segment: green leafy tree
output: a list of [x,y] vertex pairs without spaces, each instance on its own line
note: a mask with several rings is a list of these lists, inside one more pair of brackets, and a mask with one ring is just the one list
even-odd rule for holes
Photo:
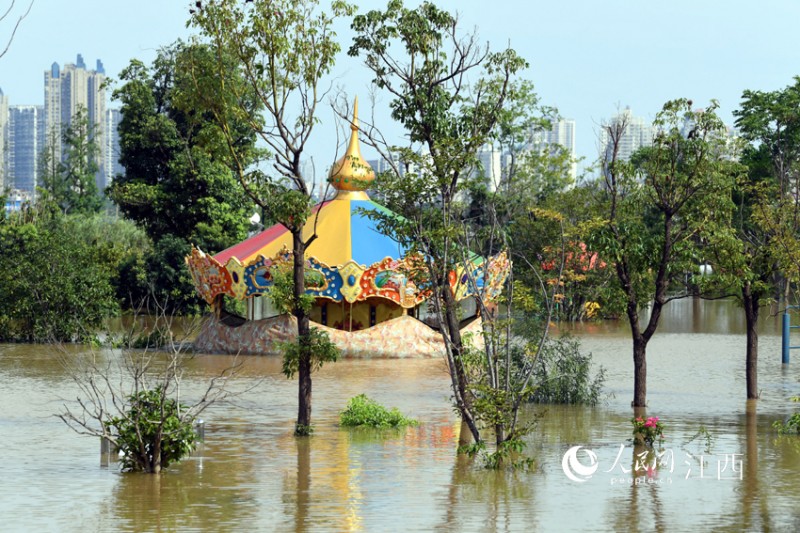
[[[195,79],[216,75],[216,60],[211,49],[198,45],[188,45],[178,42],[170,47],[162,48],[150,69],[136,59],[121,73],[122,86],[114,91],[114,98],[122,103],[120,131],[120,162],[125,168],[125,174],[116,178],[108,193],[126,216],[142,225],[155,243],[168,234],[196,244],[210,251],[219,251],[245,237],[252,208],[233,174],[234,160],[228,153],[226,138],[213,120],[213,111],[203,104],[223,96],[218,92],[205,95],[197,95]],[[255,153],[255,137],[240,122],[235,124],[237,156],[249,161]],[[231,73],[237,70],[229,61],[225,66]]]
[[743,165],[732,160],[728,164],[730,171],[736,178],[736,187],[732,196],[734,208],[730,225],[717,225],[707,238],[708,252],[706,259],[713,267],[713,275],[702,277],[700,285],[704,292],[710,290],[719,295],[733,295],[742,306],[745,315],[746,333],[745,373],[747,399],[759,398],[758,381],[758,320],[760,308],[773,299],[780,286],[779,265],[775,248],[778,232],[770,228],[778,201],[779,195],[777,182],[763,164],[763,150],[748,147],[740,159]]
[[797,231],[800,227],[800,207],[793,192],[800,183],[800,78],[796,77],[794,84],[777,91],[744,91],[740,108],[734,111],[738,130],[746,145],[742,148],[736,189],[733,199],[736,206],[732,225],[719,228],[709,241],[714,260],[715,275],[706,284],[732,291],[743,306],[746,322],[746,373],[747,398],[757,398],[759,394],[757,376],[758,352],[758,335],[757,324],[760,308],[781,295],[788,299],[791,283],[798,279]]
[[[202,8],[194,11],[191,22],[209,41],[218,61],[215,77],[197,78],[198,87],[223,86],[232,93],[232,98],[219,100],[214,113],[215,123],[221,128],[233,158],[235,174],[251,199],[272,219],[284,225],[292,235],[293,271],[293,291],[289,307],[297,321],[298,345],[297,351],[298,407],[296,435],[307,434],[311,426],[313,342],[308,311],[302,303],[305,289],[305,253],[317,236],[303,237],[303,228],[311,213],[311,184],[302,171],[301,158],[318,119],[318,107],[325,95],[321,85],[322,77],[330,72],[340,48],[333,26],[336,17],[352,14],[353,8],[338,0],[331,4],[330,14],[323,12],[316,0],[278,0],[270,2],[243,2],[236,0],[216,0],[202,3]],[[236,137],[231,123],[234,118],[242,120],[267,148],[272,165],[254,165],[237,155],[234,149]],[[233,82],[224,62],[225,57],[232,57],[241,67],[237,72],[244,76],[244,83]],[[244,105],[250,93],[264,111]]]
[[102,207],[102,199],[96,184],[96,179],[99,168],[99,156],[100,152],[96,136],[96,125],[90,123],[88,112],[85,107],[79,106],[70,123],[61,131],[63,155],[55,153],[57,144],[52,141],[57,132],[51,132],[50,141],[39,157],[40,167],[39,183],[41,190],[48,198],[57,203],[65,214],[82,213],[98,213]]
[[773,174],[779,185],[780,196],[783,197],[800,186],[800,76],[796,76],[793,84],[781,90],[771,91],[757,91],[747,90],[743,92],[740,109],[734,111],[737,129],[743,138],[754,145],[763,149],[773,167]]
[[65,213],[97,213],[102,207],[102,201],[95,181],[99,170],[99,162],[100,149],[96,135],[97,125],[90,123],[88,112],[85,107],[79,106],[69,125],[63,131],[62,140],[65,153],[60,166],[60,172],[65,183],[66,194],[61,203]]
[[40,189],[40,194],[54,200],[65,199],[68,193],[66,180],[63,179],[61,171],[61,155],[58,151],[58,139],[60,132],[55,129],[49,132],[45,147],[39,155],[37,173],[38,171],[37,182]]
[[[231,246],[245,237],[253,207],[235,176],[234,169],[238,161],[252,162],[256,152],[255,137],[244,121],[232,118],[228,126],[232,132],[231,146],[237,157],[230,156],[228,138],[214,119],[217,101],[233,97],[220,87],[203,87],[204,93],[199,95],[196,80],[216,77],[217,59],[210,47],[177,43],[161,50],[150,68],[135,59],[121,74],[122,86],[114,91],[114,98],[121,102],[120,145],[120,162],[125,168],[125,174],[117,177],[107,192],[123,214],[144,228],[154,245],[142,260],[127,262],[127,277],[141,281],[141,268],[146,263],[146,279],[131,288],[137,299],[152,294],[185,312],[196,312],[203,305],[194,288],[180,253],[187,254],[192,243],[212,253]],[[225,68],[237,80],[235,63],[225,60]],[[248,104],[256,113],[259,105],[251,100]]]
[[[603,164],[604,189],[599,199],[605,212],[597,221],[589,242],[590,248],[599,251],[615,269],[619,286],[626,299],[625,313],[630,325],[633,345],[634,383],[633,407],[646,406],[646,347],[657,329],[663,307],[671,300],[688,295],[683,286],[684,277],[697,273],[701,257],[700,242],[712,231],[714,224],[728,224],[733,175],[727,171],[725,143],[722,123],[715,113],[717,106],[715,101],[704,110],[692,111],[690,100],[678,99],[666,103],[653,122],[657,130],[652,146],[640,149],[629,162],[619,158],[620,145],[628,125],[624,117],[604,126],[610,142]],[[640,320],[640,310],[650,302],[649,313],[644,321]]]
[[[788,237],[800,230],[800,203],[797,199],[796,192],[800,183],[800,77],[795,77],[793,84],[776,91],[743,91],[741,108],[734,111],[737,127],[743,139],[749,142],[749,147],[745,152],[746,163],[753,169],[750,173],[754,183],[773,181],[777,184],[777,193],[768,200],[772,210],[766,210],[759,204],[761,221],[771,227],[773,234]],[[788,300],[791,286],[788,280],[794,276],[785,270],[777,281],[783,288],[783,298]],[[784,239],[774,239],[776,253],[792,248],[792,244]],[[782,266],[794,269],[784,261]]]
[[[391,95],[392,117],[404,127],[411,144],[407,147],[390,147],[377,141],[377,134],[371,141],[389,163],[396,161],[415,172],[401,173],[398,165],[378,180],[388,206],[403,215],[404,219],[373,214],[385,230],[398,237],[408,249],[425,259],[421,277],[432,290],[430,301],[438,317],[446,351],[455,406],[475,442],[475,451],[485,447],[482,431],[488,428],[494,433],[496,448],[490,456],[497,467],[524,445],[520,437],[529,429],[517,420],[518,405],[530,395],[530,373],[514,374],[511,349],[496,353],[496,331],[483,298],[478,298],[486,328],[486,351],[474,351],[460,332],[459,307],[448,282],[450,272],[474,259],[465,251],[472,234],[464,225],[465,204],[461,199],[467,177],[477,165],[477,151],[490,142],[515,86],[512,77],[527,64],[511,48],[495,53],[480,45],[475,34],[461,34],[456,17],[426,1],[414,9],[405,8],[400,1],[390,1],[384,11],[374,10],[354,18],[352,27],[356,34],[348,54],[362,57],[373,76],[373,85]],[[541,336],[518,354],[535,354]],[[486,250],[500,249],[502,241],[498,238],[496,248],[487,244]]]
[[[145,259],[153,255],[152,243],[143,230],[133,222],[127,219],[106,213],[71,215],[65,218],[64,224],[69,227],[74,236],[95,250],[98,268],[108,269],[112,274],[111,281],[115,291],[117,300],[124,309],[135,309],[147,298],[155,295],[149,289],[148,276],[164,275],[164,271],[159,264],[154,264],[148,273],[143,265]],[[162,301],[168,301],[167,295],[156,295]],[[134,272],[135,266],[142,265],[142,270]]]
[[45,201],[39,201],[36,207],[30,207],[0,223],[0,285],[0,339],[33,342],[67,342],[90,339],[99,331],[104,320],[118,310],[112,282],[115,273],[112,262],[107,259],[108,247],[101,243],[87,242],[72,219],[63,216]]

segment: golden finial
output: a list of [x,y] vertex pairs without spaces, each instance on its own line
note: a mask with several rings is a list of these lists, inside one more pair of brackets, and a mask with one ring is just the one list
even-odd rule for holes
[[358,135],[359,128],[358,117],[358,101],[356,96],[354,104],[353,117],[351,124],[351,138],[345,155],[333,165],[328,180],[335,189],[347,191],[363,191],[369,188],[375,177],[375,173],[370,166],[361,156]]

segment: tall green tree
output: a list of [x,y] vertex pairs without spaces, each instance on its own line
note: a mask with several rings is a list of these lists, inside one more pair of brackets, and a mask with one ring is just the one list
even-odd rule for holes
[[[117,176],[108,190],[108,194],[123,214],[141,226],[153,242],[152,248],[142,258],[132,258],[125,266],[123,277],[138,282],[130,287],[132,304],[149,294],[180,312],[197,312],[203,305],[192,283],[184,262],[192,243],[211,253],[225,249],[246,237],[253,206],[235,176],[236,164],[241,161],[251,162],[256,154],[255,137],[245,121],[231,118],[228,125],[232,136],[230,144],[237,157],[230,156],[228,137],[214,119],[218,102],[233,97],[220,86],[208,85],[200,95],[197,81],[217,77],[217,58],[211,47],[178,42],[161,50],[150,67],[135,59],[121,74],[122,85],[113,94],[121,102],[120,145],[120,162],[125,168],[125,175]],[[236,63],[225,60],[224,66],[234,79],[239,79]],[[259,105],[251,99],[248,103],[256,113]]]
[[[494,433],[496,449],[493,457],[502,461],[510,448],[518,448],[524,428],[517,424],[517,410],[526,395],[529,376],[516,374],[510,360],[512,352],[495,353],[492,333],[487,331],[489,349],[480,356],[471,350],[460,332],[459,307],[449,283],[450,273],[471,260],[465,248],[471,233],[465,229],[463,196],[467,177],[478,164],[477,151],[490,142],[514,87],[513,76],[527,65],[512,49],[495,52],[481,45],[475,33],[462,33],[456,17],[426,1],[412,10],[399,1],[390,1],[385,10],[374,10],[354,18],[352,27],[356,34],[348,54],[362,57],[373,76],[373,84],[390,95],[391,115],[406,131],[411,146],[397,147],[375,144],[389,162],[397,160],[416,171],[401,174],[398,166],[379,179],[388,205],[406,218],[377,216],[381,225],[399,238],[413,252],[419,252],[424,259],[424,279],[433,292],[430,301],[438,315],[450,372],[454,402],[476,445],[483,446],[482,430],[489,428]],[[492,314],[485,309],[484,318],[489,323]]]
[[79,106],[71,121],[61,132],[63,154],[55,154],[56,144],[52,141],[57,132],[51,132],[50,141],[39,157],[41,165],[39,184],[43,192],[51,199],[59,205],[65,214],[98,213],[102,207],[102,199],[96,184],[96,177],[99,170],[99,157],[100,151],[96,134],[97,125],[90,123],[88,112],[85,107]]
[[[657,132],[651,146],[639,150],[628,162],[619,157],[620,146],[628,126],[624,116],[604,126],[611,142],[603,162],[604,187],[599,199],[605,211],[589,242],[592,249],[600,251],[616,270],[617,280],[626,300],[626,315],[630,326],[633,345],[634,391],[632,407],[646,407],[646,348],[657,329],[664,305],[676,298],[687,296],[683,283],[685,276],[697,274],[701,256],[700,245],[715,223],[728,223],[733,176],[725,170],[726,152],[724,146],[723,125],[715,112],[718,105],[714,101],[704,110],[692,111],[690,100],[678,99],[666,103],[653,122]],[[649,312],[644,320],[640,320],[640,311],[649,303]]]
[[747,144],[742,153],[741,161],[748,169],[741,177],[737,194],[734,198],[737,204],[733,238],[727,243],[738,248],[737,253],[724,255],[723,267],[731,267],[722,274],[731,274],[730,283],[739,289],[739,297],[744,307],[747,329],[746,362],[747,398],[758,398],[757,374],[758,342],[757,321],[760,307],[783,293],[784,298],[788,298],[791,282],[797,278],[797,262],[794,258],[800,219],[800,205],[795,194],[800,183],[800,77],[795,77],[793,84],[776,91],[743,91],[741,107],[734,111],[738,131]]
[[[331,71],[340,48],[333,27],[335,18],[352,14],[354,8],[339,0],[333,0],[329,14],[321,10],[317,0],[277,0],[269,2],[244,2],[237,0],[217,0],[203,3],[193,14],[191,22],[208,39],[217,59],[216,77],[197,79],[201,87],[216,86],[232,92],[233,98],[220,100],[214,118],[223,132],[233,158],[235,175],[251,199],[273,219],[284,225],[292,235],[292,271],[293,289],[288,308],[297,321],[298,345],[286,353],[297,361],[287,368],[296,368],[298,377],[298,412],[295,434],[306,435],[311,430],[312,372],[315,354],[332,353],[318,343],[326,340],[311,328],[308,305],[305,301],[305,254],[317,235],[303,238],[303,228],[311,213],[311,183],[301,167],[301,159],[318,119],[318,107],[325,95],[321,79]],[[255,165],[236,155],[233,118],[242,120],[267,148],[270,165]],[[235,73],[224,67],[227,56],[233,58],[241,66]],[[243,104],[248,101],[247,94],[253,94],[262,111]],[[241,73],[245,83],[232,82],[231,77]]]
[[67,184],[61,174],[61,155],[58,151],[58,140],[60,133],[55,127],[52,131],[48,132],[45,146],[38,156],[37,180],[37,184],[40,189],[40,193],[54,200],[67,197]]
[[783,89],[774,91],[743,91],[741,107],[734,111],[736,127],[743,138],[754,145],[763,149],[773,167],[773,175],[778,182],[781,198],[800,186],[800,76],[796,76],[793,84]]
[[89,118],[88,111],[85,107],[79,106],[69,125],[64,129],[62,137],[64,155],[60,168],[61,175],[66,185],[66,197],[62,205],[65,212],[80,213],[97,213],[102,207],[102,202],[96,182],[96,177],[101,164],[99,160],[100,150],[97,137],[97,125],[91,123]]
[[[204,104],[225,96],[219,92],[198,96],[195,79],[216,76],[216,58],[211,48],[179,42],[161,50],[150,68],[135,59],[121,74],[122,86],[114,91],[113,97],[121,102],[120,145],[120,162],[125,168],[125,174],[115,178],[108,192],[124,215],[142,226],[155,243],[170,235],[198,245],[208,251],[219,251],[245,237],[252,206],[232,172],[237,162],[228,152],[227,139],[214,120],[214,111]],[[242,121],[231,120],[237,157],[250,162],[255,154],[255,137]],[[232,74],[237,72],[235,64],[228,62],[225,67]]]
[[89,339],[98,332],[104,320],[118,310],[113,288],[114,264],[109,258],[110,248],[106,243],[88,242],[81,230],[80,216],[65,217],[57,206],[43,198],[35,206],[30,206],[0,222],[0,296],[0,341],[67,342]]
[[707,238],[708,254],[705,259],[713,266],[713,275],[702,277],[700,285],[703,291],[711,291],[718,295],[734,296],[742,306],[745,315],[746,333],[745,368],[747,399],[759,398],[758,381],[758,319],[761,308],[774,298],[779,286],[780,276],[775,276],[779,269],[774,247],[777,233],[769,225],[779,194],[778,182],[772,178],[772,168],[763,150],[751,146],[746,147],[738,162],[733,158],[727,162],[730,173],[735,176],[736,184],[732,196],[734,207],[730,225],[717,225]]
[[[783,223],[789,223],[791,227],[790,233],[800,230],[800,203],[797,199],[796,192],[800,186],[800,77],[794,77],[794,83],[780,90],[770,91],[743,91],[741,107],[734,111],[737,128],[741,135],[750,145],[750,149],[745,152],[750,164],[758,168],[762,181],[766,175],[776,181],[778,189],[775,199],[777,211],[773,214],[779,214]],[[779,282],[783,287],[783,298],[789,298],[790,285],[786,282],[787,274]],[[781,235],[789,235],[785,231]],[[769,217],[762,221],[767,222]]]

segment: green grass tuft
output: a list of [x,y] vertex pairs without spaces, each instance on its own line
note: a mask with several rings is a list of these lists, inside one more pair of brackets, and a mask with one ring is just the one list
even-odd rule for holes
[[363,394],[350,398],[346,409],[340,413],[340,425],[348,427],[356,427],[395,428],[418,425],[418,421],[404,416],[397,408],[388,409]]

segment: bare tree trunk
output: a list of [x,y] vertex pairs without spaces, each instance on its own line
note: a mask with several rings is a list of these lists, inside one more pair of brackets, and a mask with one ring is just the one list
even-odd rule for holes
[[452,355],[454,368],[450,370],[456,374],[456,381],[458,389],[458,408],[463,420],[469,428],[475,442],[480,442],[480,432],[471,414],[469,394],[467,387],[468,379],[466,375],[462,359],[463,351],[463,343],[460,332],[457,314],[457,303],[450,287],[446,280],[441,288],[441,293],[444,304],[444,312],[445,324],[441,324],[441,328],[446,328],[451,342]]
[[154,474],[159,474],[161,470],[161,450],[163,438],[162,435],[162,430],[160,428],[153,442],[153,451],[151,464],[151,468],[150,472]]
[[298,531],[305,531],[313,529],[309,524],[310,504],[312,500],[311,495],[311,447],[309,439],[296,439],[297,449],[297,482],[296,489],[295,522]]
[[[634,377],[634,395],[631,404],[634,408],[646,407],[646,379],[647,375],[646,368],[646,349],[649,339],[647,335],[641,331],[639,321],[638,310],[638,306],[635,298],[629,297],[627,308],[627,315],[630,325],[633,347]],[[656,311],[655,307],[651,312],[651,325]],[[623,286],[630,288],[624,282],[624,278],[620,277],[623,279]],[[660,314],[660,306],[658,309]]]
[[504,424],[495,424],[495,441],[498,448],[505,440],[505,428]]
[[293,240],[293,287],[295,304],[293,313],[297,320],[298,334],[298,340],[301,344],[298,366],[298,414],[296,428],[297,434],[306,434],[311,424],[312,390],[311,367],[311,355],[308,351],[308,346],[303,339],[308,339],[310,332],[310,321],[308,316],[298,303],[305,292],[305,245],[302,234],[302,228],[292,230]]
[[753,294],[750,282],[743,284],[742,293],[746,322],[746,377],[747,399],[755,399],[759,398],[757,379],[758,339],[757,323],[759,311],[759,299],[757,295]]
[[462,417],[462,420],[460,428],[458,446],[460,448],[464,446],[468,446],[472,442],[474,442],[472,432],[470,427]]
[[646,351],[647,341],[640,335],[633,335],[633,342],[634,378],[634,396],[632,404],[633,407],[646,407],[646,399],[647,389],[646,380],[647,376],[646,357]]

